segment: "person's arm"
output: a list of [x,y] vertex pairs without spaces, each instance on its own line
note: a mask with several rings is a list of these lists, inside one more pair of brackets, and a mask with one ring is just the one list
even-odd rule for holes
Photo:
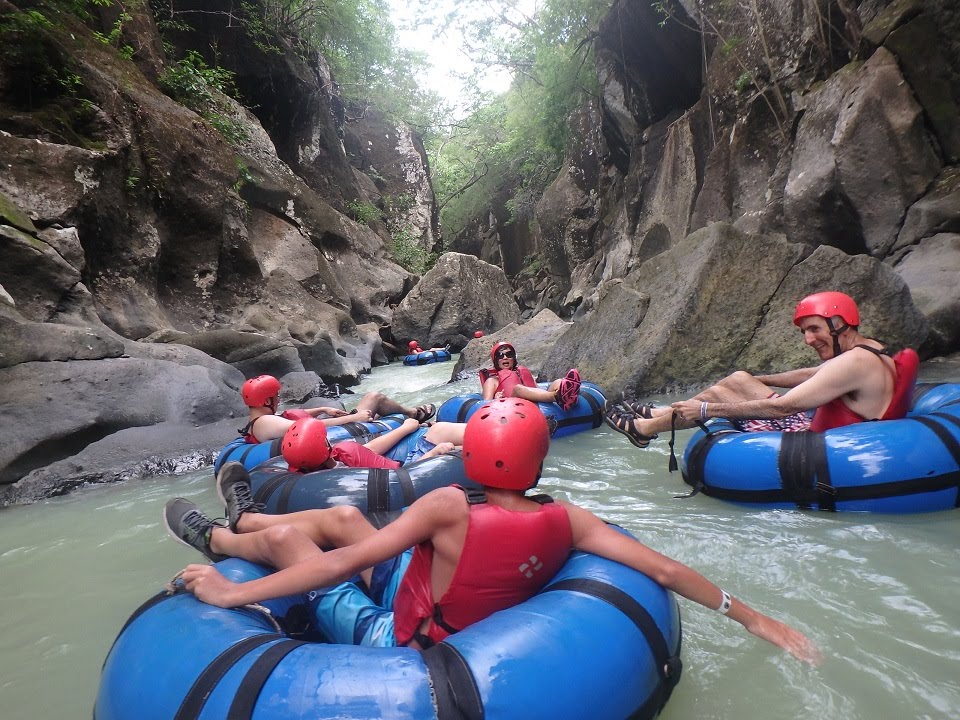
[[[726,598],[722,590],[691,568],[651,549],[634,539],[615,530],[588,511],[564,502],[570,519],[574,545],[579,549],[629,566],[647,575],[663,586],[712,610],[720,609]],[[730,597],[730,606],[726,615],[744,626],[749,632],[786,650],[801,660],[816,664],[823,658],[815,645],[799,631],[752,608],[736,598]]]
[[305,408],[305,411],[309,414],[314,417],[321,414],[327,415],[330,418],[337,418],[345,416],[349,414],[344,410],[339,408],[320,406],[321,407]]
[[315,588],[329,586],[348,579],[359,572],[397,555],[421,542],[431,539],[435,533],[452,523],[459,522],[463,512],[467,512],[462,491],[449,487],[433,491],[416,501],[396,520],[356,544],[326,552],[264,577],[240,583],[229,581],[211,565],[189,565],[181,576],[188,591],[192,592],[202,601],[221,607],[233,607],[310,591]]
[[420,428],[420,424],[416,419],[406,418],[400,426],[377,437],[364,444],[365,447],[378,454],[383,455],[391,449],[404,438]]
[[359,410],[350,414],[344,414],[334,417],[322,418],[321,421],[326,427],[330,427],[342,425],[352,422],[370,422],[372,419],[372,413],[368,410]]
[[821,366],[807,368],[802,368],[769,375],[760,375],[754,376],[757,380],[770,387],[785,388],[793,388],[802,383],[808,380],[818,371]]
[[450,453],[457,449],[457,446],[450,442],[441,442],[436,444],[433,448],[422,455],[418,460],[422,460],[441,455],[449,454]]
[[782,418],[797,412],[815,409],[838,397],[858,389],[863,379],[860,357],[856,354],[846,353],[821,364],[809,378],[779,397],[731,403],[717,403],[711,402],[704,404],[699,401],[688,400],[674,403],[672,407],[686,420],[705,419],[719,417],[740,419],[747,418],[769,419]]

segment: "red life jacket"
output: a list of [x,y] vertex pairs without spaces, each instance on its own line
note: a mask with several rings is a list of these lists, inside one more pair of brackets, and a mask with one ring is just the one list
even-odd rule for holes
[[[919,366],[919,357],[914,350],[907,348],[893,355],[894,365],[894,387],[891,401],[879,420],[886,420],[903,418],[911,407],[912,393],[917,378]],[[851,409],[838,397],[817,408],[809,429],[818,432],[862,422],[868,420]],[[856,345],[877,355],[890,355],[886,350],[880,350],[864,345]]]
[[[566,560],[572,548],[572,532],[565,508],[544,495],[530,498],[544,504],[536,512],[517,512],[487,503],[485,498],[470,498],[471,493],[465,490],[471,503],[467,533],[451,584],[435,604],[431,578],[433,547],[428,541],[418,545],[397,591],[394,603],[395,634],[399,645],[406,645],[415,638],[424,649],[442,640],[450,634],[481,620],[496,612],[529,599],[553,577]],[[432,618],[425,635],[418,631],[422,620]]]
[[481,369],[479,372],[481,387],[491,377],[498,377],[499,383],[496,392],[502,392],[504,397],[511,397],[513,388],[520,384],[529,387],[537,387],[536,381],[527,367],[523,366],[518,366],[512,370],[506,369],[499,370],[493,369]]

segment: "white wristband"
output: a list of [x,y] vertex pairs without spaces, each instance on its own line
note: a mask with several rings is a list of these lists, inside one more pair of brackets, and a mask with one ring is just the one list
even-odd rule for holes
[[721,589],[722,596],[722,600],[720,606],[716,608],[716,612],[726,615],[732,607],[732,599],[730,594],[726,591]]

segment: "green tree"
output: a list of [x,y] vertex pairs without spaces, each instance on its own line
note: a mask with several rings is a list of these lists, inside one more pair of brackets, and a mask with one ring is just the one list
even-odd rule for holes
[[[534,15],[525,15],[518,3],[511,0],[466,0],[457,4],[454,11],[442,16],[436,14],[439,6],[425,0],[424,11],[440,29],[457,25],[467,38],[464,48],[475,64],[473,74],[465,79],[479,101],[463,121],[451,125],[429,142],[435,187],[441,207],[444,233],[456,233],[508,184],[514,191],[510,206],[515,220],[530,218],[535,204],[559,169],[569,134],[569,115],[597,91],[597,80],[593,65],[592,44],[600,18],[609,10],[609,2],[590,0],[547,0]],[[482,74],[495,70],[506,70],[514,77],[510,90],[497,98],[486,97],[478,90]]]

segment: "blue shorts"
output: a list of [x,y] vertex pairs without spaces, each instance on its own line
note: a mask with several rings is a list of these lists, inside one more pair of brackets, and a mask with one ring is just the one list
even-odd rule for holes
[[405,466],[420,459],[425,454],[437,446],[436,444],[426,439],[426,434],[425,431],[414,447],[408,453],[402,464]]
[[347,582],[328,588],[313,591],[308,594],[309,605],[315,625],[332,643],[376,647],[395,647],[397,643],[395,635],[393,605],[397,590],[413,555],[413,549],[409,550],[374,567],[369,592],[365,592],[353,582]]

